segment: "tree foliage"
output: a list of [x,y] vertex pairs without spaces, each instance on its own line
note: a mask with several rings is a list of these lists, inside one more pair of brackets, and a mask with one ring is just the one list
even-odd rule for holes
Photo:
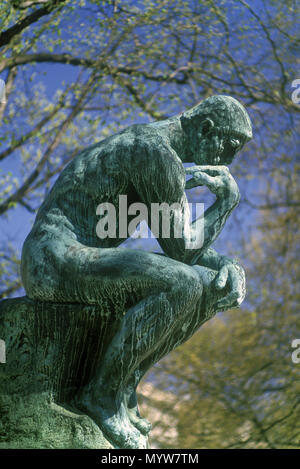
[[[162,414],[166,413],[177,422],[177,437],[163,444],[178,448],[300,448],[300,390],[299,365],[292,362],[292,340],[300,337],[299,305],[300,301],[299,289],[300,265],[297,255],[299,251],[299,214],[293,206],[280,215],[270,214],[261,221],[261,237],[259,241],[255,238],[250,241],[252,266],[246,271],[250,290],[248,296],[249,307],[231,311],[210,321],[185,344],[174,351],[157,365],[151,375],[159,390],[173,393],[177,400],[176,410],[168,407],[169,398],[160,400],[159,409]],[[156,438],[158,446],[161,442]]]

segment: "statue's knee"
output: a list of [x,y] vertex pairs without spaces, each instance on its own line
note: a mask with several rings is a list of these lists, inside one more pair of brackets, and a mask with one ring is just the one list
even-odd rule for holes
[[54,249],[50,252],[45,243],[39,243],[29,237],[24,244],[22,253],[21,264],[21,277],[27,296],[34,299],[45,300],[56,300],[55,292],[56,292],[61,281],[59,278],[59,269],[57,263],[54,262],[56,254]]
[[201,298],[203,290],[203,286],[201,280],[195,271],[189,266],[185,266],[179,274],[174,277],[173,291],[178,298],[186,303],[195,303]]

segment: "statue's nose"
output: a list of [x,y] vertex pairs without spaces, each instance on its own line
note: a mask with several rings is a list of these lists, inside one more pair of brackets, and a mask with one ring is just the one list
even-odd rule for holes
[[224,149],[224,150],[221,156],[222,164],[229,164],[233,161],[236,151],[230,144],[226,143]]

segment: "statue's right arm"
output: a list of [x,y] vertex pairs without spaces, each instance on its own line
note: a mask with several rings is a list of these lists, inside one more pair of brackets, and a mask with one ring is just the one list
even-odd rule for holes
[[208,166],[194,166],[186,169],[186,174],[190,174],[193,176],[186,184],[186,189],[206,185],[216,196],[216,200],[211,206],[207,208],[204,214],[204,236],[202,250],[196,252],[194,257],[190,261],[191,264],[197,263],[199,258],[203,256],[214,242],[222,230],[229,216],[238,203],[240,198],[239,189],[227,166]]
[[[193,177],[187,184],[194,186],[211,183],[209,188],[218,195],[216,202],[204,212],[204,223],[197,224],[197,220],[190,224],[189,220],[190,216],[188,202],[184,191],[186,187],[185,176],[185,170],[175,151],[163,140],[149,143],[143,143],[136,149],[141,156],[139,159],[141,166],[135,170],[132,178],[137,192],[148,208],[148,214],[151,214],[151,203],[157,203],[178,204],[178,210],[173,210],[170,222],[170,236],[165,238],[162,227],[162,218],[159,222],[159,232],[157,238],[162,249],[167,256],[188,264],[196,263],[195,258],[201,257],[215,240],[222,229],[228,216],[239,201],[239,193],[237,185],[226,167],[199,167],[195,166],[190,169]],[[174,226],[178,227],[184,213],[184,221],[180,236],[175,235]],[[199,228],[203,230],[199,237],[200,243],[190,241],[197,239]],[[207,174],[199,174],[200,168],[207,171]]]
[[[181,161],[175,152],[169,145],[161,141],[153,145],[145,143],[140,146],[138,150],[140,157],[134,170],[131,175],[131,180],[140,199],[148,207],[148,223],[151,230],[150,216],[151,212],[151,204],[155,203],[158,204],[166,203],[170,206],[177,203],[178,209],[171,212],[170,223],[170,236],[164,236],[163,227],[163,217],[159,218],[159,226],[157,240],[166,256],[187,263],[187,259],[192,256],[195,251],[189,248],[189,241],[192,236],[191,227],[187,222],[185,231],[184,226],[181,222],[183,212],[185,215],[185,219],[189,222],[189,207],[185,192],[185,171]],[[175,237],[175,227],[181,231],[181,237]]]

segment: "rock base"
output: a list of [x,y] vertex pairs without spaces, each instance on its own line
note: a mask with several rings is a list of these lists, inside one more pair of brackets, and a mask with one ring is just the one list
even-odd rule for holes
[[0,449],[16,448],[91,449],[109,449],[116,448],[105,436],[97,424],[88,416],[69,406],[73,396],[91,377],[117,327],[122,316],[118,317],[110,312],[104,311],[98,306],[45,303],[36,302],[25,297],[0,301],[0,339],[5,342],[6,362],[0,364]]
[[0,449],[112,449],[114,447],[105,437],[97,425],[86,415],[80,414],[55,403],[50,395],[46,393],[40,394],[31,394],[25,397],[17,395],[0,396],[1,417],[0,424]]

